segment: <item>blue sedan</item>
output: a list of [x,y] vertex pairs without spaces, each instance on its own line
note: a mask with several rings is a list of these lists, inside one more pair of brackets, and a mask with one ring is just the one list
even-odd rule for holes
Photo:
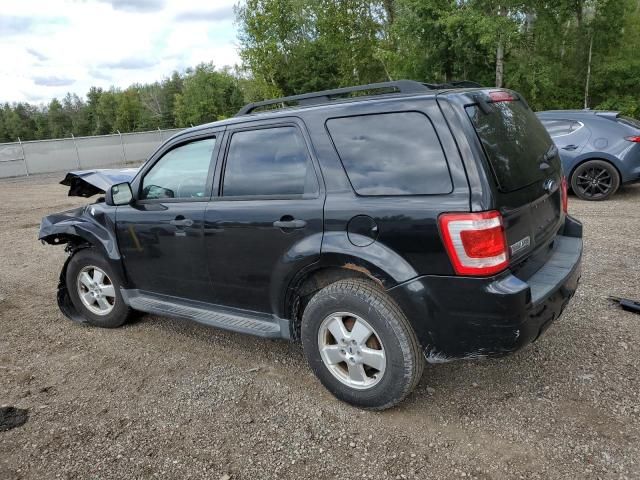
[[640,181],[640,121],[624,116],[617,112],[582,110],[557,110],[537,113],[539,118],[551,136],[559,150],[565,174],[573,191],[579,198],[587,200],[604,200],[609,198],[624,184]]

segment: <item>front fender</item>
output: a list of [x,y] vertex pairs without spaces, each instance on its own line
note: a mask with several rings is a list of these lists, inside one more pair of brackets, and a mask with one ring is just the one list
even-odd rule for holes
[[102,203],[96,203],[67,211],[54,214],[44,217],[41,222],[38,239],[52,245],[68,244],[73,252],[79,247],[89,246],[99,250],[122,280],[123,284],[127,285],[126,275],[122,266],[121,257],[115,232],[114,218],[115,209]]
[[42,218],[38,239],[47,243],[54,245],[69,243],[78,243],[78,239],[102,250],[108,259],[117,261],[121,258],[115,235],[115,228],[111,212],[106,210],[101,204],[93,204],[48,216]]

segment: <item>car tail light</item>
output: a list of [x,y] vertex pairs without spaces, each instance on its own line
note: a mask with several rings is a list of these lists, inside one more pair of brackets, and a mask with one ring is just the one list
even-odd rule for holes
[[640,136],[629,136],[624,138],[627,139],[625,140],[635,143],[640,143]]
[[477,213],[458,213],[442,214],[439,218],[439,225],[444,244],[455,271],[458,275],[481,276],[489,276],[504,270],[508,265],[508,253],[502,218],[499,212],[495,211]]
[[561,185],[562,207],[563,211],[566,215],[568,212],[568,187],[567,180],[565,176],[563,176],[561,181]]
[[491,100],[493,103],[506,102],[511,102],[516,100],[516,98],[509,93],[505,91],[492,91],[488,93]]

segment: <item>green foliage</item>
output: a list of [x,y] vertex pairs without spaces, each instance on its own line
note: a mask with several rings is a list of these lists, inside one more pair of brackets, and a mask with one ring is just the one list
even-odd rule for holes
[[213,121],[229,117],[236,113],[244,103],[244,99],[236,78],[228,70],[216,71],[212,64],[200,64],[193,70],[189,70],[183,79],[183,85],[182,92],[175,95],[175,121],[177,126],[184,127]]
[[[592,108],[619,110],[628,115],[640,117],[640,62],[637,53],[640,48],[640,0],[243,0],[236,9],[242,65],[234,70],[216,70],[212,64],[202,64],[181,74],[176,72],[159,82],[132,86],[124,90],[91,88],[84,99],[72,94],[38,107],[23,103],[0,105],[0,141],[10,141],[113,133],[188,126],[230,117],[246,102],[343,86],[405,78],[434,83],[465,79],[492,86],[496,80],[498,51],[503,52],[504,86],[522,92],[535,110],[582,108],[586,102]],[[592,54],[588,94],[586,90],[591,44]]]
[[384,9],[378,2],[370,0],[343,0],[339,2],[332,0],[248,0],[236,10],[240,29],[241,57],[247,70],[268,91],[274,94],[290,95],[332,87],[357,84],[388,79],[382,59],[377,54],[383,34]]

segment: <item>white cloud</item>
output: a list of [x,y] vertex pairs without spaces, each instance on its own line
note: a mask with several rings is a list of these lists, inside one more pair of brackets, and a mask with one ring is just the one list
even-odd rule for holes
[[31,0],[4,4],[0,16],[0,29],[3,33],[0,48],[0,102],[36,101],[46,102],[55,97],[61,98],[69,91],[84,97],[91,86],[125,88],[134,83],[152,82],[169,76],[173,70],[181,70],[202,62],[212,62],[219,67],[239,63],[232,9],[237,0],[191,0],[187,2],[179,0]]

